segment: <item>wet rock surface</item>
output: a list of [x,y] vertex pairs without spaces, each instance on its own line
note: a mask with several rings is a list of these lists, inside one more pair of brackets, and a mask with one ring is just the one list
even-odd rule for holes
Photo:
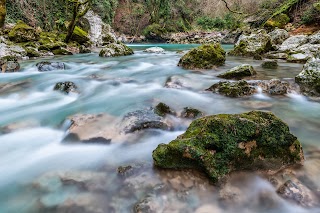
[[261,65],[263,68],[272,69],[276,69],[278,66],[278,64],[276,60],[266,60],[264,61],[263,61]]
[[194,119],[200,117],[204,115],[204,113],[197,109],[190,107],[185,107],[181,113],[181,117],[183,118]]
[[125,56],[134,54],[133,50],[125,45],[121,43],[112,43],[102,47],[104,48],[100,51],[99,56],[102,57],[110,57]]
[[69,92],[78,93],[78,88],[75,83],[74,83],[70,81],[65,81],[67,82],[60,82],[56,83],[55,87],[54,85],[54,90],[60,91],[66,94],[67,94],[71,93]]
[[163,48],[159,47],[149,47],[151,48],[146,48],[148,49],[144,50],[144,52],[151,53],[164,53],[165,50]]
[[20,65],[17,60],[16,57],[2,57],[4,58],[0,58],[0,64],[1,72],[4,73],[9,73],[16,72],[20,70]]
[[43,61],[45,62],[40,62],[36,64],[36,65],[38,69],[38,71],[43,72],[51,71],[56,70],[64,70],[65,68],[65,64],[61,62],[51,62]]
[[206,89],[206,91],[211,91],[211,92],[220,94],[224,95],[228,97],[232,97],[234,98],[238,97],[249,96],[255,93],[256,91],[255,87],[252,86],[247,82],[243,80],[235,82],[225,81],[221,81],[217,83],[212,85],[210,88]]

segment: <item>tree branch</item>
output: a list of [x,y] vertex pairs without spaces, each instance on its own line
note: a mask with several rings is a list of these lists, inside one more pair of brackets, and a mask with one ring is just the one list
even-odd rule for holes
[[227,9],[231,12],[237,14],[241,14],[241,15],[244,13],[236,11],[235,11],[231,9],[226,1],[227,0],[220,0],[223,1]]

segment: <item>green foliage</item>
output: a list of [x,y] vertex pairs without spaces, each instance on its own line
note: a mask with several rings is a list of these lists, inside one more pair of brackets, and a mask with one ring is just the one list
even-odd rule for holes
[[277,27],[279,28],[283,28],[288,22],[289,24],[290,19],[288,15],[286,14],[280,13],[282,14],[280,14],[276,16],[271,19],[270,19],[266,22],[265,27],[273,29]]
[[92,3],[92,10],[101,16],[103,21],[110,24],[112,21],[115,14],[115,11],[118,5],[118,0],[93,0]]
[[304,24],[308,25],[317,23],[320,19],[319,18],[319,12],[317,8],[312,5],[302,14],[301,18],[301,22]]
[[226,14],[226,15],[221,18],[219,17],[212,18],[207,16],[203,16],[198,18],[197,20],[197,24],[203,29],[205,30],[220,29],[235,29],[240,26],[240,23],[233,14],[229,13]]

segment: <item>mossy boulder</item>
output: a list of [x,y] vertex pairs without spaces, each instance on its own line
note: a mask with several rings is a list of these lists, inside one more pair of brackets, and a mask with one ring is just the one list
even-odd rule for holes
[[217,182],[233,171],[245,170],[276,171],[286,166],[294,164],[302,164],[304,159],[302,148],[300,143],[295,136],[291,134],[288,125],[282,121],[270,112],[252,111],[248,113],[238,114],[222,114],[204,117],[193,121],[185,133],[179,136],[168,144],[160,144],[153,152],[154,164],[159,167],[172,169],[193,168],[203,170],[213,182]]
[[233,50],[232,50],[227,54],[234,56],[246,56],[251,57],[258,54],[263,54],[269,51],[273,50],[273,48],[270,35],[267,34],[265,30],[260,30],[256,32],[249,35],[241,35]]
[[268,28],[274,29],[275,28],[283,28],[288,22],[289,24],[290,19],[288,15],[286,14],[280,13],[282,14],[280,14],[276,16],[271,19],[270,19],[265,23],[265,27]]
[[266,60],[260,65],[264,68],[269,69],[276,69],[278,66],[278,64],[276,60]]
[[88,33],[81,29],[80,27],[76,26],[71,37],[71,40],[74,41],[75,41],[80,44],[84,44],[90,40],[88,36]]
[[190,119],[194,119],[200,117],[204,115],[204,113],[197,109],[190,107],[185,107],[182,112],[181,115],[181,117]]
[[224,65],[226,59],[225,52],[221,46],[220,44],[216,43],[214,44],[205,44],[191,50],[182,57],[179,62],[178,65],[186,69],[211,69],[217,66],[221,66]]
[[64,48],[58,48],[60,49],[56,49],[52,50],[52,53],[55,55],[73,55],[73,53],[68,50]]
[[320,96],[320,59],[318,58],[314,58],[310,60],[304,65],[302,72],[295,77],[295,82],[299,84],[302,93],[306,95],[313,96]]
[[237,66],[226,72],[219,75],[218,76],[218,77],[228,79],[241,79],[242,77],[246,77],[255,75],[256,73],[256,72],[252,66],[248,64],[243,64],[238,66]]
[[110,57],[125,56],[134,54],[133,50],[127,46],[122,43],[113,43],[105,46],[104,47],[100,52],[99,55],[101,57]]
[[27,53],[27,56],[31,58],[38,57],[40,57],[40,54],[36,48],[30,47],[29,47],[25,48],[25,49]]
[[168,114],[175,114],[175,112],[166,104],[161,102],[155,106],[154,111],[157,115],[162,116],[162,117]]
[[39,35],[34,28],[33,28],[22,21],[18,21],[14,27],[9,33],[8,35],[10,40],[17,43],[32,41],[39,39]]
[[226,81],[221,81],[217,83],[212,85],[210,88],[206,89],[206,91],[211,91],[218,94],[224,95],[228,97],[236,98],[237,97],[249,96],[255,93],[256,91],[255,87],[251,85],[246,81],[242,80],[234,82]]

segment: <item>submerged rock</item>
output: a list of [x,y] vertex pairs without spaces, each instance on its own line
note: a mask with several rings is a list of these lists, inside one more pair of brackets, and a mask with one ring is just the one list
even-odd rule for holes
[[304,65],[302,72],[295,77],[295,80],[299,85],[302,93],[306,95],[313,96],[320,96],[320,58],[314,58],[310,60]]
[[114,137],[115,132],[117,132],[112,125],[115,121],[115,117],[107,114],[77,114],[72,116],[67,119],[71,122],[69,129],[68,128],[69,133],[64,140],[64,142],[98,143],[101,144],[109,144]]
[[113,43],[105,46],[103,48],[100,52],[99,55],[101,57],[110,57],[125,56],[134,54],[133,50],[127,46],[121,43]]
[[264,68],[271,69],[276,69],[278,66],[278,64],[276,60],[266,60],[260,65]]
[[68,81],[64,82],[60,82],[56,83],[55,88],[54,86],[54,90],[57,90],[65,93],[68,94],[71,92],[77,93],[78,91],[77,92],[77,87],[75,83]]
[[65,64],[61,62],[54,62],[42,61],[44,62],[40,62],[36,64],[36,65],[38,69],[38,71],[43,72],[55,70],[64,70],[65,68]]
[[138,111],[131,112],[124,116],[121,126],[122,126],[122,132],[126,134],[131,133],[145,129],[161,129],[166,130],[170,129],[169,125],[163,120],[163,118],[153,112],[153,110],[136,110]]
[[8,35],[10,40],[15,42],[18,43],[32,41],[36,40],[40,37],[39,36],[35,29],[31,27],[22,21],[18,21],[16,25],[14,27],[9,33]]
[[224,64],[226,59],[225,52],[221,46],[221,45],[217,43],[215,44],[205,44],[191,50],[182,57],[179,62],[178,65],[186,69],[211,69],[217,66],[220,66]]
[[223,114],[204,117],[193,121],[185,133],[168,144],[160,144],[153,152],[154,165],[163,168],[177,169],[184,168],[194,168],[204,170],[213,182],[217,182],[227,175],[232,171],[241,170],[269,170],[276,171],[285,166],[293,164],[302,164],[304,159],[302,148],[300,143],[295,136],[290,133],[289,128],[286,124],[270,112],[254,111],[248,113],[228,115],[230,114]]
[[218,77],[228,79],[239,79],[243,77],[252,76],[256,74],[256,72],[252,66],[248,64],[243,64],[238,66],[237,66],[226,72],[218,75]]
[[144,51],[144,52],[151,53],[164,53],[165,50],[163,48],[159,47],[151,47],[145,50]]
[[260,30],[255,33],[253,33],[249,35],[241,35],[233,50],[228,53],[229,55],[236,56],[253,56],[257,54],[262,54],[267,52],[273,49],[271,41],[271,37],[264,31],[266,30]]
[[238,97],[249,96],[255,93],[255,87],[251,86],[247,81],[242,80],[240,81],[233,82],[227,81],[221,81],[211,86],[211,87],[205,90],[209,91],[213,91],[212,92],[224,95],[228,97],[234,97],[232,98]]

